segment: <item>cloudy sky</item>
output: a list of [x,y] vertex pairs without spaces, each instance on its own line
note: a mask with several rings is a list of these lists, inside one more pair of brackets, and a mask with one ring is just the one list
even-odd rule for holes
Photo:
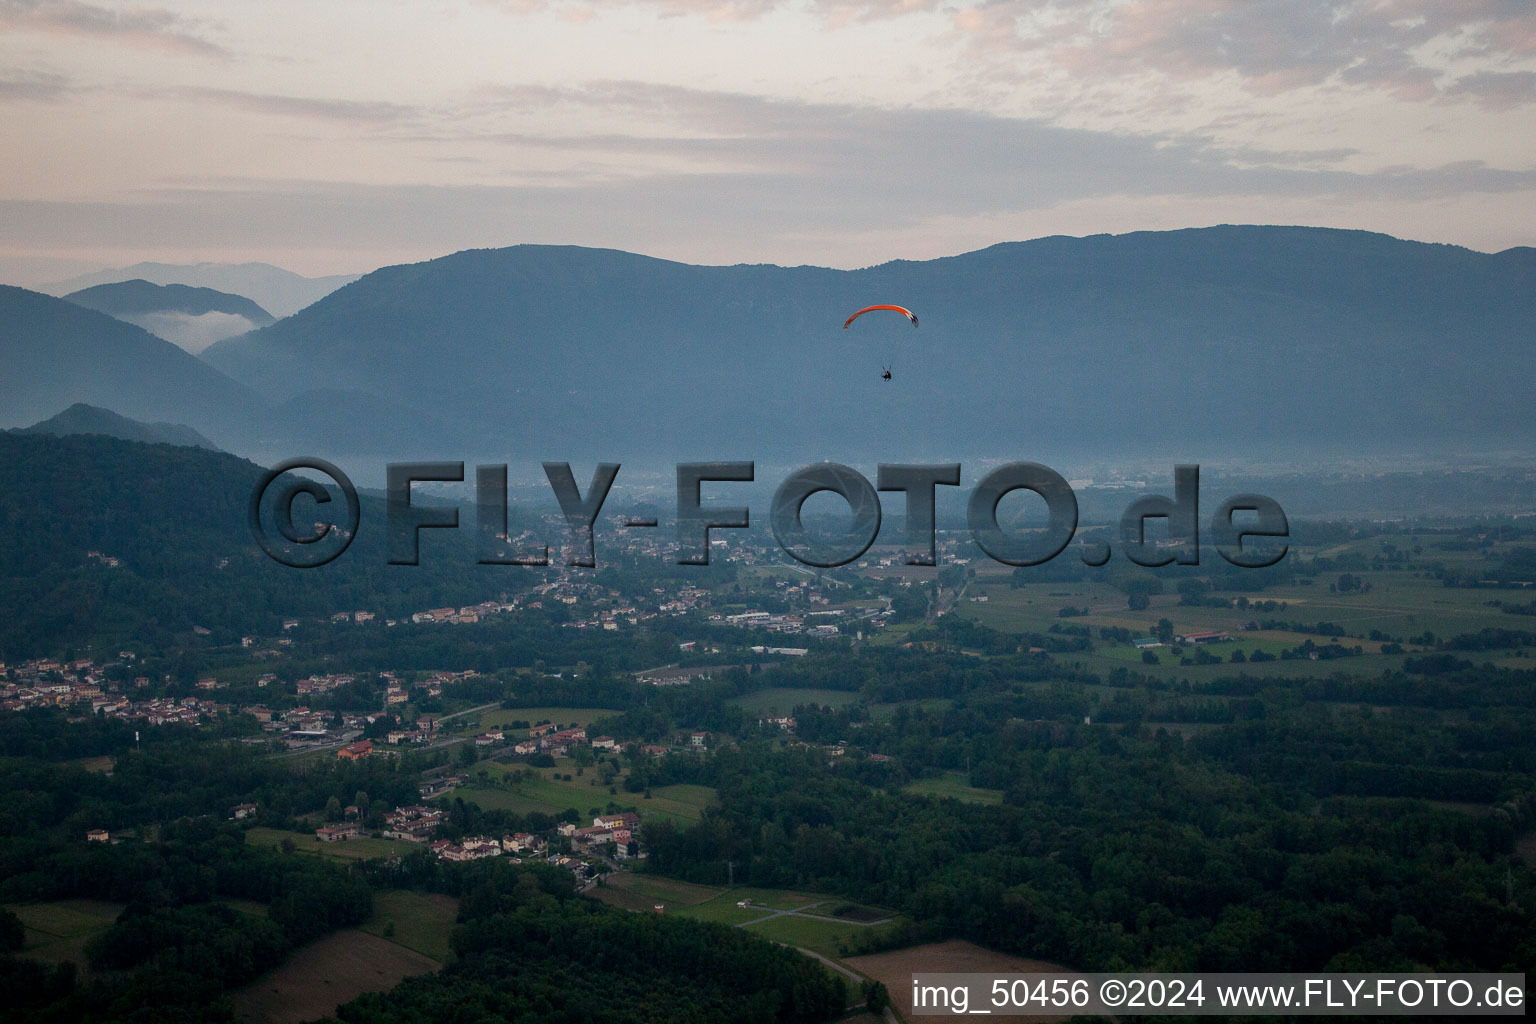
[[85,0],[0,0],[0,280],[28,285],[148,258],[172,262],[265,260],[307,274],[355,272],[464,249],[533,241],[609,246],[694,262],[812,263],[846,267],[951,254],[1009,239],[1244,222],[1352,226],[1490,251],[1536,243],[1536,0],[601,0],[319,0],[92,2]]

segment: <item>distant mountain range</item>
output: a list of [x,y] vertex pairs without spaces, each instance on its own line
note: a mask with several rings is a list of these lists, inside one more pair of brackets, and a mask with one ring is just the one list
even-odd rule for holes
[[[297,400],[321,382],[451,424],[446,442],[541,458],[567,453],[586,458],[884,459],[1064,457],[1072,453],[1160,452],[1196,459],[1257,453],[1304,461],[1318,454],[1470,448],[1515,450],[1536,438],[1531,372],[1536,334],[1536,249],[1487,254],[1361,232],[1285,227],[1222,227],[1002,244],[956,257],[847,271],[769,266],[698,267],[609,250],[539,246],[462,252],[430,262],[380,269],[271,327],[219,343],[205,352],[206,361],[273,400]],[[916,330],[896,314],[866,316],[842,331],[848,313],[876,302],[901,303],[921,317]],[[399,451],[419,451],[442,434],[402,420]]]
[[[1536,363],[1536,249],[1489,254],[1359,232],[1287,227],[1223,227],[1003,244],[955,257],[846,271],[768,266],[698,267],[611,250],[539,245],[472,251],[373,272],[275,324],[210,346],[196,371],[133,328],[17,288],[0,291],[0,347],[11,365],[31,368],[0,381],[0,414],[18,426],[79,400],[142,419],[187,423],[228,449],[264,457],[278,453],[364,456],[372,461],[499,456],[510,462],[605,459],[665,467],[679,460],[749,458],[765,463],[1036,459],[1067,470],[1075,460],[1121,456],[1200,461],[1251,457],[1303,466],[1328,458],[1463,451],[1528,454],[1536,435],[1532,370]],[[897,314],[872,314],[840,329],[851,311],[878,302],[901,303],[920,315],[917,329]]]
[[177,284],[159,285],[140,279],[127,281],[94,286],[62,296],[69,302],[118,317],[158,312],[178,312],[196,316],[213,312],[241,316],[251,321],[256,328],[272,324],[275,318],[258,304],[242,296],[207,288]]
[[28,426],[80,401],[136,420],[188,424],[226,450],[247,447],[261,434],[261,414],[270,407],[267,402],[196,357],[138,327],[60,299],[14,287],[0,286],[0,377],[0,427]]
[[139,279],[93,286],[64,296],[67,301],[108,314],[138,326],[195,354],[217,341],[274,323],[272,315],[249,298],[212,289],[178,284],[159,285]]
[[340,287],[357,279],[359,275],[338,275],[310,278],[268,264],[255,262],[238,264],[206,263],[184,265],[144,262],[123,268],[104,270],[78,276],[46,286],[40,290],[56,296],[63,296],[97,285],[138,280],[164,285],[177,284],[210,288],[248,298],[273,315],[279,317],[291,315]]
[[145,443],[158,443],[218,450],[215,445],[195,430],[184,425],[167,423],[146,423],[121,416],[109,410],[77,402],[58,414],[19,431],[30,434],[48,434],[58,436],[83,435],[99,435],[117,439]]

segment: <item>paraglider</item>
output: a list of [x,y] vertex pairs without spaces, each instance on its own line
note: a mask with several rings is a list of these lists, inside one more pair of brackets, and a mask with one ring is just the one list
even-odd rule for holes
[[878,304],[865,307],[857,311],[848,318],[843,325],[843,329],[847,330],[854,320],[866,313],[877,310],[887,310],[901,313],[909,320],[914,327],[918,327],[918,319],[914,313],[902,306],[887,304]]
[[[860,309],[847,318],[843,326],[843,330],[847,330],[854,321],[864,314],[876,310],[886,310],[900,313],[908,319],[914,328],[918,326],[918,317],[908,309],[899,305],[887,304],[875,304]],[[886,381],[892,380],[892,374],[889,367],[882,367],[882,379]]]

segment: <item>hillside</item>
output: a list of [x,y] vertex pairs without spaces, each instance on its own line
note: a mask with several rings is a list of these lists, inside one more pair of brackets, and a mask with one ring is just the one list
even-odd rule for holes
[[185,265],[143,262],[128,267],[104,270],[77,276],[41,289],[55,295],[63,295],[98,285],[139,279],[161,285],[177,284],[209,288],[247,297],[278,318],[290,315],[347,283],[356,279],[358,275],[336,275],[310,278],[269,264],[253,262],[240,264],[204,263]]
[[0,381],[0,427],[27,426],[77,402],[114,409],[119,415],[142,421],[184,423],[225,449],[260,434],[263,400],[192,355],[138,327],[60,299],[14,287],[0,286],[0,363],[7,369]]
[[89,287],[63,296],[64,300],[121,318],[158,312],[167,313],[171,312],[197,316],[212,313],[221,313],[245,318],[255,326],[267,326],[274,322],[273,316],[256,303],[242,296],[212,289],[177,284],[159,285],[139,279]]
[[118,415],[110,410],[81,403],[76,403],[54,416],[21,430],[22,433],[60,436],[77,435],[97,435],[143,443],[158,443],[218,450],[215,445],[190,427],[169,423],[145,423]]
[[139,327],[193,354],[199,353],[215,342],[273,323],[274,318],[257,304],[242,296],[210,289],[177,284],[159,285],[138,279],[94,286],[63,296],[67,301],[108,314]]
[[[665,462],[688,458],[897,460],[1142,454],[1206,459],[1260,454],[1305,463],[1323,455],[1463,449],[1514,451],[1536,439],[1529,378],[1509,368],[1529,365],[1536,312],[1536,267],[1520,249],[1496,256],[1362,232],[1301,228],[1226,227],[1009,243],[950,258],[845,271],[767,266],[698,267],[610,250],[541,246],[463,252],[420,264],[380,269],[276,325],[210,347],[206,361],[277,401],[323,386],[411,409],[370,440],[419,451],[437,435],[419,424],[430,416],[503,452]],[[839,329],[848,312],[873,302],[901,302],[921,315],[919,330],[896,317],[864,317],[845,333]]]
[[357,541],[335,561],[315,571],[278,566],[256,547],[247,524],[247,501],[263,469],[235,456],[198,448],[143,444],[99,436],[56,436],[0,431],[0,464],[6,467],[7,487],[0,491],[0,528],[8,542],[0,547],[0,662],[106,638],[107,644],[189,642],[194,625],[213,631],[207,643],[230,644],[243,633],[277,634],[283,617],[324,618],[339,610],[372,609],[382,616],[469,601],[532,584],[532,575],[473,565],[468,531],[453,531],[420,566],[390,566],[384,551],[384,502],[364,495]]

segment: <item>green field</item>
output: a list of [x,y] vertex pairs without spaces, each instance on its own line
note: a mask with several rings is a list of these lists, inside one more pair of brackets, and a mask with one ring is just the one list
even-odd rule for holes
[[449,896],[404,890],[389,890],[374,894],[374,912],[371,918],[360,927],[362,931],[378,936],[443,963],[451,957],[450,935],[456,923],[457,901]]
[[905,706],[910,709],[920,707],[927,713],[941,713],[950,709],[955,705],[951,698],[937,697],[870,705],[869,709],[871,718],[874,722],[881,723],[889,722],[895,715],[898,709]]
[[[1440,638],[1492,628],[1521,628],[1489,601],[1509,598],[1512,591],[1445,588],[1437,579],[1408,570],[1355,570],[1352,575],[1371,586],[1369,591],[1329,592],[1332,575],[1247,595],[1250,601],[1283,602],[1287,607],[1262,612],[1253,608],[1181,606],[1176,592],[1152,595],[1148,609],[1132,612],[1122,591],[1106,582],[1041,582],[1014,589],[1005,578],[972,580],[967,596],[987,595],[985,604],[961,600],[954,613],[1009,634],[1048,633],[1053,625],[1092,627],[1094,651],[1066,656],[1102,673],[1121,668],[1198,682],[1238,672],[1278,671],[1295,678],[1322,677],[1341,670],[1371,673],[1397,668],[1418,649],[1407,640],[1430,629]],[[1169,647],[1153,649],[1161,664],[1143,664],[1142,652],[1129,645],[1102,642],[1097,633],[1101,627],[1122,627],[1137,635],[1149,635],[1164,616],[1170,620],[1176,633],[1207,629],[1228,630],[1234,639],[1205,647],[1221,664],[1185,666]],[[1294,660],[1266,663],[1268,669],[1230,664],[1232,653],[1242,650],[1245,659],[1257,650],[1276,655],[1310,640],[1319,645],[1362,646],[1364,656],[1340,660]],[[1244,623],[1269,619],[1309,625],[1329,621],[1348,635],[1335,638],[1288,630],[1243,630]],[[1380,654],[1381,643],[1367,639],[1373,630],[1403,642],[1407,654]],[[1470,660],[1520,665],[1526,661],[1511,652],[1477,652]],[[1333,557],[1354,549],[1369,557],[1377,540],[1369,539],[1329,549]],[[1057,613],[1066,605],[1087,610],[1089,614],[1063,618]],[[1434,559],[1451,564],[1453,555]],[[1182,656],[1193,657],[1193,651],[1185,647]]]
[[723,898],[696,905],[683,907],[667,912],[697,920],[733,925],[738,925],[757,920],[770,913],[766,908],[743,908],[736,906],[735,902]]
[[112,925],[124,908],[124,904],[82,899],[72,899],[45,903],[7,905],[21,920],[27,932],[23,956],[49,963],[73,961],[83,968],[86,964],[84,948],[89,940]]
[[[538,772],[538,778],[513,781],[513,777],[530,769],[521,764],[493,764],[478,766],[475,771],[486,770],[486,781],[459,789],[459,794],[486,809],[498,809],[520,814],[536,812],[555,815],[574,807],[583,818],[589,817],[595,809],[600,812],[611,802],[625,808],[633,807],[642,818],[664,818],[687,823],[697,821],[703,808],[717,797],[712,787],[682,784],[654,788],[650,800],[641,793],[627,793],[623,787],[624,774],[617,776],[611,787],[602,785],[595,769],[589,767],[580,775],[573,759],[559,759],[554,768],[531,769]],[[556,775],[571,775],[569,782]]]
[[1002,791],[994,789],[977,788],[969,786],[963,773],[949,772],[939,777],[920,779],[909,784],[903,788],[904,792],[915,795],[942,798],[951,798],[965,802],[980,804],[1001,804],[1003,799]]
[[776,942],[812,950],[830,957],[842,956],[843,943],[858,941],[888,929],[891,925],[862,926],[846,922],[785,915],[774,917],[746,926],[746,930]]
[[838,708],[849,706],[857,700],[857,692],[824,689],[770,688],[735,698],[729,702],[757,715],[789,715],[797,705],[814,705]]
[[[831,957],[840,956],[841,943],[892,927],[887,924],[862,925],[833,917],[833,910],[848,905],[842,898],[785,890],[739,887],[729,888],[697,885],[627,871],[608,876],[603,886],[593,892],[598,900],[638,912],[653,912],[658,903],[666,913],[698,920],[740,926],[772,940],[807,948]],[[881,920],[888,912],[861,907],[867,919]],[[802,910],[807,916],[774,915],[775,910]],[[736,904],[745,899],[752,904],[744,909]]]
[[714,899],[724,891],[720,888],[677,881],[657,876],[638,874],[627,870],[606,877],[602,885],[592,891],[595,898],[611,905],[639,912],[653,912],[657,903],[667,910],[691,907]]
[[399,857],[411,851],[413,845],[398,841],[365,837],[333,842],[323,842],[317,839],[312,832],[293,832],[263,827],[254,827],[246,831],[246,843],[259,846],[280,846],[284,839],[292,839],[296,853],[308,853],[343,861]]

